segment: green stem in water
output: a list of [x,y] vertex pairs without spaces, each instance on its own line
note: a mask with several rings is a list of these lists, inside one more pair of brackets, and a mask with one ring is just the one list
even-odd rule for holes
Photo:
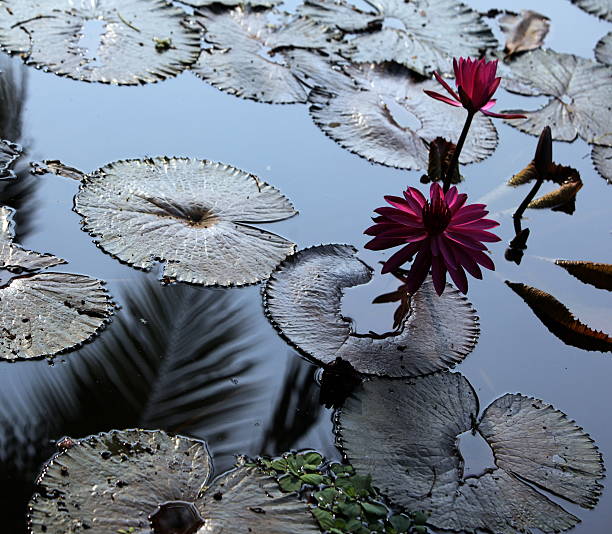
[[469,111],[462,131],[451,160],[446,172],[444,180],[443,191],[447,192],[450,187],[454,169],[458,166],[459,158],[475,113],[471,111]]

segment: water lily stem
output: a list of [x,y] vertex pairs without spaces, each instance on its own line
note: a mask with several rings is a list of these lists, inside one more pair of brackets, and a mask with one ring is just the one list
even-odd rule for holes
[[444,192],[447,192],[450,187],[453,174],[454,174],[454,169],[458,166],[459,158],[475,113],[468,110],[468,114],[464,126],[457,144],[450,163],[446,171],[443,188]]
[[514,227],[516,235],[517,235],[522,231],[521,222],[524,213],[528,206],[535,197],[540,188],[543,183],[544,179],[543,177],[537,179],[532,188],[517,209],[513,215]]

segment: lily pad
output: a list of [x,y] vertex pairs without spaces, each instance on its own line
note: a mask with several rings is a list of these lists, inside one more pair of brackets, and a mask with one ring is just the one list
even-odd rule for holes
[[506,37],[505,50],[508,55],[513,55],[518,53],[536,49],[541,47],[550,28],[550,18],[531,10],[523,10],[520,14],[508,13],[501,16],[499,20],[500,28]]
[[300,251],[279,265],[264,288],[264,306],[268,316],[281,335],[306,356],[323,365],[328,365],[340,358],[348,362],[360,373],[389,376],[416,376],[451,367],[462,361],[474,348],[479,333],[477,318],[469,302],[454,288],[448,289],[441,298],[436,295],[431,281],[427,281],[412,298],[409,314],[404,318],[398,331],[381,335],[356,333],[350,320],[340,314],[343,289],[367,283],[372,278],[372,269],[356,257],[356,249],[347,245],[323,245]]
[[[548,103],[542,108],[536,111],[514,110],[513,112],[525,114],[527,119],[509,119],[508,123],[522,131],[534,135],[539,135],[545,126],[551,126],[553,140],[572,141],[578,136],[590,143],[608,146],[612,146],[612,67],[572,55],[559,53],[551,50],[534,50],[516,58],[510,65],[511,76],[519,83],[511,83],[506,87],[511,91],[529,95],[546,95],[551,97]],[[527,91],[521,88],[521,84],[531,88]]]
[[[249,225],[287,219],[297,213],[289,201],[276,189],[253,175],[225,164],[193,159],[161,157],[147,160],[125,160],[111,163],[83,177],[81,188],[75,200],[75,209],[83,218],[83,226],[106,252],[136,268],[150,270],[157,261],[164,263],[163,272],[166,279],[206,285],[237,286],[256,283],[268,277],[276,265],[294,250],[295,245],[283,238]],[[62,175],[56,166],[48,169]]]
[[612,22],[612,0],[571,0],[573,4],[577,5],[581,9],[591,14],[608,21]]
[[595,56],[598,62],[604,63],[608,65],[612,65],[612,32],[608,32],[597,44],[595,50]]
[[111,300],[101,281],[87,276],[65,273],[48,272],[42,273],[36,272],[67,262],[52,255],[27,250],[13,243],[14,230],[12,221],[14,212],[3,206],[0,210],[0,268],[17,275],[0,287],[0,359],[10,360],[27,359],[50,356],[79,345],[90,338],[105,325],[114,310]]
[[[396,64],[373,65],[367,64],[346,67],[344,80],[336,73],[329,71],[334,81],[327,87],[317,88],[310,93],[310,113],[315,123],[331,138],[346,149],[373,162],[402,169],[428,169],[428,144],[440,136],[456,142],[464,124],[466,116],[465,109],[448,106],[427,96],[423,91],[436,89],[434,81],[417,82],[409,70]],[[470,163],[482,160],[493,153],[498,141],[497,132],[491,120],[481,113],[475,117],[461,155],[461,163]]]
[[[163,0],[99,0],[95,2],[79,2],[78,7],[70,0],[4,0],[1,7],[0,26],[0,44],[8,53],[20,55],[28,64],[77,80],[125,85],[133,85],[159,81],[178,74],[198,58],[200,51],[199,29],[185,18],[185,12]],[[81,41],[92,22],[101,27],[99,41],[89,49]]]
[[285,104],[306,102],[309,90],[295,75],[292,68],[296,56],[290,53],[298,48],[301,52],[300,61],[315,61],[317,68],[321,55],[315,51],[324,51],[329,45],[327,28],[310,20],[274,10],[258,10],[245,6],[240,6],[230,10],[199,10],[197,19],[205,28],[205,40],[212,46],[203,49],[200,58],[192,68],[193,72],[219,89],[236,96],[267,103]]
[[[409,511],[425,510],[429,514],[428,523],[436,528],[470,532],[481,530],[498,534],[511,534],[539,529],[545,532],[557,532],[573,527],[580,520],[535,489],[542,488],[585,508],[593,508],[599,499],[603,474],[602,458],[589,436],[565,415],[542,401],[517,394],[507,394],[492,403],[477,423],[478,399],[470,383],[460,374],[444,372],[407,380],[375,379],[365,382],[360,390],[348,399],[339,416],[337,431],[340,445],[357,472],[372,473],[373,484],[395,504]],[[471,430],[479,433],[491,446],[497,467],[477,476],[464,477],[463,462],[457,447],[457,436]]]
[[6,140],[0,139],[0,179],[11,178],[15,177],[12,167],[15,162],[22,154],[22,148],[16,144]]
[[355,63],[377,63],[395,61],[423,75],[428,75],[435,71],[452,72],[452,56],[479,56],[484,49],[497,47],[497,43],[490,30],[477,13],[465,5],[454,0],[416,0],[408,2],[401,0],[367,0],[372,11],[363,11],[342,0],[307,0],[298,8],[298,12],[330,27],[335,27],[351,36],[346,41],[341,53]]
[[555,264],[565,269],[570,274],[586,284],[590,284],[597,288],[605,290],[612,291],[612,264],[590,262],[586,261],[555,260]]
[[176,2],[197,8],[201,8],[214,6],[235,7],[241,5],[246,5],[259,8],[268,8],[273,7],[282,3],[282,0],[205,0],[178,0]]
[[600,175],[610,184],[612,184],[612,147],[594,145],[592,150],[591,155],[594,166]]
[[123,532],[143,534],[151,531],[148,516],[154,513],[160,504],[179,501],[190,503],[196,502],[211,473],[212,465],[204,442],[179,436],[173,437],[161,431],[127,430],[103,433],[73,442],[73,446],[56,455],[44,468],[38,482],[40,489],[30,502],[30,529],[33,534],[74,534],[86,531],[92,534],[105,534]]

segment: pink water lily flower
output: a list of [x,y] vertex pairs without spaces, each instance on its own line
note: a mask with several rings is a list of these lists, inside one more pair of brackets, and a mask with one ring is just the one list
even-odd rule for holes
[[382,273],[392,272],[408,261],[414,259],[406,280],[408,292],[413,293],[422,285],[430,270],[436,292],[440,295],[444,292],[447,271],[460,291],[467,293],[468,283],[465,271],[479,279],[483,278],[479,265],[494,271],[494,263],[484,251],[488,248],[482,242],[498,242],[501,238],[485,230],[498,226],[497,222],[484,218],[488,213],[484,204],[466,204],[467,195],[458,193],[456,187],[452,187],[445,193],[437,183],[432,183],[429,202],[418,189],[408,187],[402,197],[385,196],[385,200],[393,207],[382,207],[375,210],[379,216],[373,219],[375,223],[363,233],[375,237],[364,246],[372,250],[381,250],[404,245],[401,249],[391,256],[383,266]]
[[496,77],[497,65],[497,60],[489,62],[483,59],[475,60],[468,58],[454,58],[453,63],[457,91],[453,90],[445,80],[436,72],[434,74],[437,80],[446,90],[452,98],[443,95],[433,91],[425,90],[426,95],[456,107],[463,107],[472,114],[479,111],[491,117],[511,119],[516,118],[526,118],[522,114],[502,114],[489,111],[495,104],[496,100],[492,98],[501,81],[501,77]]

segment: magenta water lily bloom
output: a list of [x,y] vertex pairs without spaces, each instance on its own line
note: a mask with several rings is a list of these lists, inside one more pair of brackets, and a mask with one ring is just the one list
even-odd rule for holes
[[468,58],[459,58],[459,60],[453,58],[453,64],[457,91],[453,90],[449,85],[438,73],[434,73],[437,80],[446,90],[452,98],[443,95],[433,91],[424,91],[431,97],[456,107],[464,107],[469,113],[474,114],[479,111],[489,116],[493,117],[510,119],[515,118],[526,118],[522,114],[502,114],[489,111],[497,102],[492,98],[501,81],[501,77],[496,77],[497,67],[497,60],[489,62],[483,59],[475,60]]
[[384,196],[391,207],[382,207],[375,210],[378,216],[373,219],[375,223],[363,233],[375,237],[365,245],[367,249],[380,250],[404,245],[401,249],[391,256],[383,266],[382,273],[392,272],[405,263],[415,258],[406,279],[408,292],[413,293],[422,285],[430,270],[436,292],[441,296],[445,287],[447,271],[460,292],[466,293],[468,288],[466,272],[478,279],[482,278],[481,266],[494,271],[494,263],[484,251],[488,248],[482,242],[498,242],[500,238],[487,230],[498,226],[497,222],[484,218],[488,213],[484,204],[466,204],[467,195],[458,193],[456,187],[452,187],[445,193],[437,183],[432,183],[429,202],[418,189],[408,187],[402,197]]

